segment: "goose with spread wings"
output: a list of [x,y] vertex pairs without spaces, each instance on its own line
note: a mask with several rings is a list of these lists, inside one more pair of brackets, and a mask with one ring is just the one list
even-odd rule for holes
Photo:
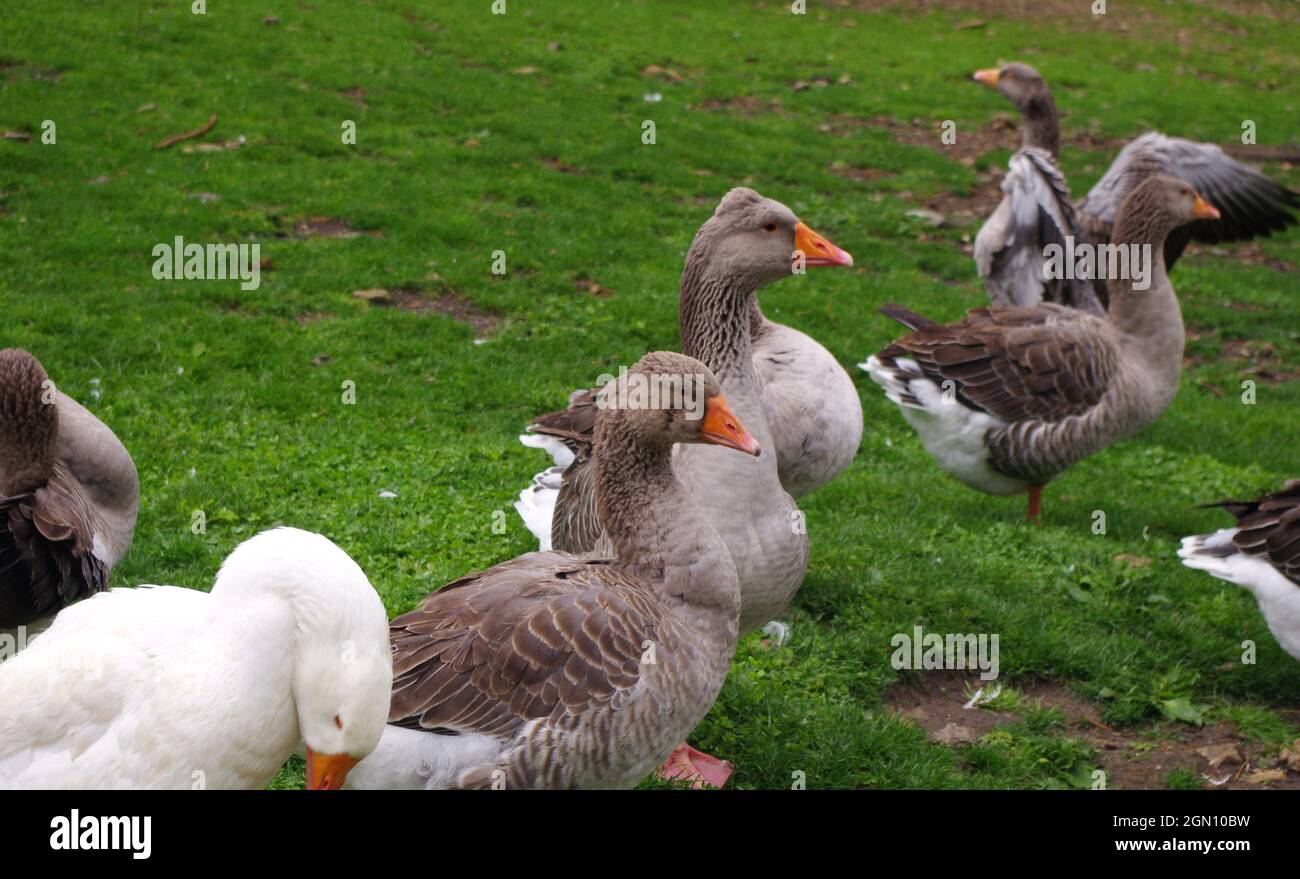
[[974,259],[994,306],[1032,305],[1040,301],[1053,302],[1104,315],[1109,296],[1106,279],[1044,279],[1045,248],[1056,243],[1068,252],[1067,238],[1094,246],[1112,243],[1114,222],[1123,200],[1140,184],[1154,175],[1167,175],[1186,182],[1220,210],[1216,219],[1201,219],[1171,231],[1163,246],[1166,270],[1172,268],[1192,240],[1208,243],[1238,241],[1271,234],[1294,224],[1300,196],[1226,154],[1219,146],[1149,132],[1128,143],[1087,196],[1075,203],[1059,163],[1060,128],[1054,98],[1040,74],[1028,65],[1016,63],[975,72],[973,79],[995,89],[1013,103],[1022,115],[1022,148],[1012,156],[1002,186],[1004,197],[976,236]]

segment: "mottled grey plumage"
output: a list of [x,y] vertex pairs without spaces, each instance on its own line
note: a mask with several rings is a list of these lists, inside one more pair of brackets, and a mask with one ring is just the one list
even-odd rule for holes
[[40,363],[24,350],[0,350],[0,630],[34,624],[72,602],[106,588],[110,569],[124,556],[130,544],[138,508],[140,483],[131,457],[113,433],[91,413],[53,387]]
[[1042,282],[1043,248],[1069,233],[1080,242],[1096,245],[1118,240],[1111,231],[1122,202],[1139,184],[1155,175],[1170,175],[1191,185],[1220,210],[1220,219],[1195,221],[1173,230],[1164,241],[1165,268],[1171,270],[1191,240],[1213,243],[1242,240],[1277,232],[1295,223],[1300,196],[1227,155],[1219,146],[1149,132],[1128,143],[1089,194],[1075,205],[1074,218],[1068,217],[1069,191],[1058,165],[1059,124],[1050,90],[1037,71],[1025,64],[1008,64],[999,71],[994,87],[1021,110],[1023,149],[1012,157],[1003,188],[1006,195],[979,233],[975,247],[976,262],[994,305],[1031,305],[1038,301],[1052,301],[1103,315],[1108,298],[1106,280],[1046,283]]
[[[737,642],[740,598],[735,568],[727,549],[673,472],[672,443],[700,443],[700,424],[679,411],[598,408],[593,441],[596,496],[618,559],[598,559],[557,552],[532,553],[458,580],[429,596],[418,609],[391,622],[395,682],[389,722],[397,726],[349,776],[353,786],[561,788],[632,786],[656,768],[710,708],[721,686]],[[703,365],[680,354],[648,354],[631,372],[706,376],[706,397],[719,394],[718,382]]]
[[[975,488],[1004,495],[1047,483],[1074,463],[1151,425],[1170,404],[1178,388],[1184,337],[1180,309],[1163,267],[1161,246],[1169,230],[1192,219],[1197,197],[1189,185],[1168,176],[1150,178],[1129,195],[1115,225],[1116,238],[1124,244],[1150,245],[1153,260],[1150,290],[1134,291],[1130,280],[1113,281],[1111,310],[1105,319],[1050,303],[1024,308],[979,308],[955,324],[926,323],[875,355],[864,366],[915,426],[927,448],[945,470]],[[919,317],[903,313],[904,322],[916,327]]]
[[1057,303],[1101,315],[1106,311],[1091,281],[1068,278],[1043,278],[1044,248],[1053,244],[1065,248],[1067,236],[1082,241],[1083,237],[1078,227],[1068,185],[1054,158],[1047,151],[1034,147],[1024,147],[1010,158],[1008,171],[1001,184],[1004,195],[999,205],[977,234],[973,250],[978,272],[985,281],[992,303],[999,307],[1030,306],[1044,301]]
[[[797,414],[781,397],[787,391],[775,380],[774,408],[764,397],[750,328],[759,287],[790,275],[796,218],[787,207],[746,188],[731,189],[697,233],[686,258],[680,286],[679,323],[683,352],[703,362],[716,374],[731,405],[766,452],[757,459],[731,455],[726,450],[698,445],[680,449],[676,457],[677,472],[729,548],[739,573],[742,596],[741,631],[750,631],[782,614],[802,582],[807,563],[808,543],[797,506],[781,483],[770,412]],[[592,551],[603,527],[592,520],[591,481],[582,474],[586,464],[580,444],[577,459],[567,473],[552,519],[552,546],[574,552]],[[573,442],[574,427],[591,421],[588,398],[575,394],[567,411],[538,419],[532,428]],[[852,436],[827,450],[837,465],[844,457],[841,446],[858,443]],[[788,446],[805,442],[796,428],[782,430]],[[842,398],[842,388],[828,387],[826,406]],[[856,406],[857,438],[861,430],[860,404],[854,389],[851,403]],[[784,334],[777,334],[765,357],[779,349]]]
[[863,414],[857,388],[841,365],[827,349],[811,337],[791,327],[767,319],[754,296],[750,318],[753,361],[760,394],[768,420],[781,486],[796,500],[827,484],[851,464],[860,445],[863,428]]
[[1219,146],[1149,132],[1127,144],[1105,174],[1077,206],[1088,241],[1103,242],[1111,240],[1111,227],[1126,196],[1143,181],[1161,173],[1187,182],[1221,211],[1220,219],[1195,221],[1173,230],[1163,245],[1167,270],[1172,268],[1190,241],[1213,243],[1236,241],[1272,234],[1297,223],[1293,211],[1300,207],[1300,196],[1228,156]]

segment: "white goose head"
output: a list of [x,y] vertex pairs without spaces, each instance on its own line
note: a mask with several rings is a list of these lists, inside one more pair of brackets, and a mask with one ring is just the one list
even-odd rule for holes
[[362,570],[343,550],[321,535],[292,528],[279,528],[259,534],[240,545],[223,563],[212,592],[223,600],[270,596],[283,597],[293,628],[291,692],[301,736],[307,747],[307,789],[336,789],[342,786],[349,770],[376,747],[388,718],[392,681],[392,665],[385,608]]

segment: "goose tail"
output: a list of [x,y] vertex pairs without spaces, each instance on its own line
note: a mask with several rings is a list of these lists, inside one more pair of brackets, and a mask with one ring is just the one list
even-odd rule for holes
[[1232,540],[1237,533],[1237,528],[1227,528],[1208,534],[1183,537],[1178,554],[1183,564],[1191,568],[1204,571],[1218,578],[1232,583],[1243,584],[1248,560]]
[[58,422],[55,404],[55,389],[42,365],[33,355],[21,349],[0,349],[0,498],[31,492],[48,481],[54,464]]
[[552,518],[562,484],[565,466],[554,466],[535,475],[530,485],[521,491],[519,497],[514,506],[527,528],[538,539],[540,551],[548,551],[552,548],[551,539]]

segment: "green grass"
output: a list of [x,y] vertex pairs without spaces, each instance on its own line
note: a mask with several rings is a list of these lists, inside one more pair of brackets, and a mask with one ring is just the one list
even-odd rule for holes
[[[1080,464],[1046,492],[1044,527],[1025,527],[1022,499],[989,499],[944,478],[879,390],[853,366],[900,332],[874,309],[893,300],[946,320],[986,300],[962,245],[976,225],[923,228],[906,213],[936,194],[966,194],[1005,151],[969,167],[940,152],[939,121],[980,132],[1010,106],[964,77],[1003,58],[1039,65],[1065,114],[1064,167],[1079,195],[1104,171],[1108,155],[1073,146],[1080,132],[1121,139],[1149,128],[1228,144],[1252,118],[1262,145],[1296,142],[1299,25],[1284,3],[1267,4],[1283,21],[1202,3],[1113,4],[1107,23],[1056,11],[1020,21],[959,11],[868,13],[814,2],[802,18],[777,2],[525,2],[496,17],[488,4],[210,3],[205,17],[183,4],[50,3],[33,6],[0,0],[0,129],[33,131],[31,142],[0,141],[0,292],[8,344],[36,352],[61,388],[95,409],[135,454],[144,501],[132,551],[115,573],[117,583],[166,582],[204,588],[235,543],[278,522],[323,531],[359,560],[395,615],[454,577],[527,551],[533,544],[509,504],[542,461],[514,440],[522,424],[611,367],[676,343],[676,282],[689,238],[728,187],[744,183],[782,200],[857,259],[858,268],[789,280],[763,292],[767,314],[818,337],[855,375],[866,415],[862,449],[848,473],[804,502],[813,554],[781,651],[744,639],[723,693],[692,742],[736,762],[738,788],[788,787],[801,771],[810,787],[1037,787],[1078,785],[1094,764],[1058,718],[1032,713],[967,747],[944,748],[884,709],[892,635],[920,623],[930,632],[999,632],[1004,679],[1055,678],[1102,704],[1108,724],[1142,725],[1186,711],[1235,719],[1245,734],[1278,746],[1297,732],[1277,709],[1300,704],[1300,667],[1277,647],[1247,594],[1177,564],[1178,538],[1224,525],[1225,515],[1194,504],[1267,488],[1294,476],[1300,382],[1260,383],[1253,407],[1239,401],[1247,364],[1220,356],[1226,340],[1261,340],[1293,371],[1300,360],[1300,300],[1288,274],[1201,249],[1174,273],[1196,358],[1170,411],[1147,433]],[[196,242],[257,240],[273,263],[254,292],[227,281],[155,282],[150,249],[179,235]],[[371,307],[350,294],[368,287],[420,287],[429,297],[450,293],[501,320],[485,344],[451,317]],[[240,151],[202,153],[150,148],[219,114],[205,142],[247,137]],[[376,234],[345,240],[292,238],[295,219],[329,215]],[[933,122],[936,149],[898,144],[874,117]],[[1300,236],[1294,230],[1259,245],[1267,257],[1300,265]],[[613,291],[602,299],[576,289],[582,277]],[[834,164],[880,172],[850,180],[831,171]],[[1257,664],[1238,663],[1244,639],[1258,643]],[[651,63],[676,71],[681,81],[641,75]],[[493,250],[507,252],[508,274],[490,274]],[[342,121],[357,122],[357,145],[341,144]],[[56,121],[57,144],[39,143],[44,119]],[[657,144],[641,145],[644,119],[656,122]],[[357,404],[341,404],[343,382],[356,382]],[[796,91],[791,84],[818,76],[833,84]],[[206,534],[191,533],[193,511],[206,512]],[[1106,512],[1106,534],[1092,533],[1093,511]],[[1120,553],[1152,559],[1146,568],[1113,559]],[[1297,187],[1300,174],[1274,167],[1269,172]],[[496,510],[507,511],[505,535],[492,530]],[[276,784],[301,784],[300,764]]]

